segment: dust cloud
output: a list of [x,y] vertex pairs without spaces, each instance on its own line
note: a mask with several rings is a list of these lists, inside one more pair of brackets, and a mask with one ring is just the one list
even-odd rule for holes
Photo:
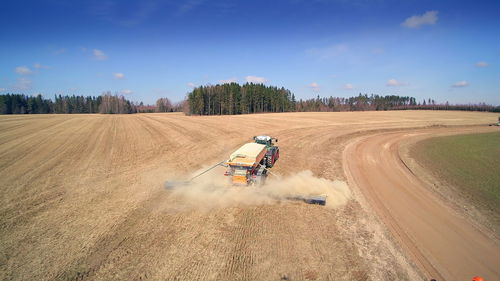
[[178,203],[200,209],[206,209],[230,207],[245,205],[252,205],[275,204],[283,201],[287,201],[292,198],[325,195],[327,196],[326,205],[327,208],[334,208],[344,205],[351,197],[351,192],[346,182],[315,177],[311,171],[305,170],[290,176],[279,176],[269,175],[264,186],[233,186],[229,183],[229,179],[219,174],[207,174],[189,183],[179,185],[172,189],[172,195],[176,198]]

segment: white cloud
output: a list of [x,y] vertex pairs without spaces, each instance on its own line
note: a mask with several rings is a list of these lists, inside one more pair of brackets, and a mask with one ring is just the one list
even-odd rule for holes
[[117,79],[124,79],[125,77],[126,76],[122,73],[113,73],[114,78]]
[[196,86],[193,82],[189,82],[188,81],[187,86],[191,88],[195,88]]
[[123,95],[128,95],[133,93],[133,91],[129,89],[124,89],[118,92],[120,93],[118,94]]
[[315,82],[312,83],[308,85],[314,92],[316,92],[320,91],[320,87],[319,84],[318,84]]
[[29,79],[24,77],[19,77],[17,80],[15,85],[14,86],[15,89],[22,90],[28,90],[32,88],[32,80]]
[[268,81],[267,79],[263,77],[253,76],[246,76],[245,80],[249,83],[262,84],[266,83]]
[[0,92],[6,91],[8,89],[4,88],[0,88]]
[[470,85],[469,84],[467,81],[463,80],[461,81],[459,81],[453,84],[452,87],[458,88],[462,87],[466,87]]
[[97,49],[93,49],[93,55],[96,60],[104,60],[108,59],[108,56],[101,50]]
[[227,79],[219,80],[220,85],[221,84],[232,83],[238,83],[238,79],[236,78],[231,78]]
[[47,69],[51,67],[47,66],[37,63],[36,62],[33,66],[34,68],[41,69]]
[[389,79],[386,84],[386,86],[391,87],[400,86],[404,86],[408,84],[403,82],[402,82],[395,79]]
[[432,11],[428,11],[421,15],[415,15],[408,18],[400,25],[410,28],[418,28],[422,25],[431,25],[435,24],[438,20],[438,11],[434,10]]
[[32,74],[32,73],[31,69],[25,66],[19,66],[15,68],[15,72],[22,75],[27,75]]
[[490,65],[486,62],[484,61],[480,61],[476,63],[476,66],[479,67],[486,67]]
[[348,51],[349,49],[348,45],[344,44],[337,44],[335,45],[334,45],[322,48],[313,48],[306,50],[306,53],[319,57],[323,59],[327,59],[331,58],[336,57]]
[[353,89],[353,85],[349,83],[348,83],[344,85],[343,88],[348,90]]

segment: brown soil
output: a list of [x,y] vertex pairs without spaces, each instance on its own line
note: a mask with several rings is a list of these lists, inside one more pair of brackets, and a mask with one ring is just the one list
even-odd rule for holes
[[[344,167],[355,175],[353,165],[361,167],[365,162],[348,161],[343,167],[342,156],[345,146],[357,138],[383,132],[397,132],[401,129],[436,126],[459,126],[491,123],[497,115],[485,113],[403,111],[398,112],[324,113],[297,113],[232,116],[190,117],[179,114],[0,116],[0,279],[7,280],[294,280],[420,280],[430,272],[424,265],[427,259],[436,272],[445,278],[462,276],[457,263],[436,265],[441,253],[452,247],[439,248],[438,253],[423,252],[424,262],[411,251],[411,243],[420,247],[420,240],[394,241],[391,235],[404,219],[396,220],[397,225],[386,230],[388,222],[380,211],[381,204],[364,204],[372,200],[363,183],[356,177],[348,179],[354,197],[342,205],[331,208],[286,201],[248,204],[232,204],[207,208],[195,208],[162,187],[165,180],[185,177],[203,167],[223,160],[235,149],[256,134],[269,134],[279,138],[281,157],[273,171],[285,177],[309,169],[315,176],[333,180],[345,180]],[[392,172],[402,182],[410,175],[393,162],[382,166],[388,179],[393,177]],[[477,234],[464,236],[455,242],[499,246]],[[359,177],[369,181],[381,175],[362,172]],[[495,255],[490,255],[475,263],[486,267]],[[366,154],[371,155],[374,148],[369,146]],[[377,145],[386,140],[376,137]],[[436,216],[427,212],[418,216]],[[363,157],[354,152],[353,159]],[[372,210],[381,215],[381,222]]]
[[408,166],[400,154],[400,143],[412,138],[430,137],[440,135],[492,131],[498,128],[481,127],[483,128],[443,128],[423,129],[371,135],[349,145],[345,152],[346,171],[349,176],[351,187],[357,186],[391,232],[395,238],[428,279],[447,280],[467,280],[479,275],[488,280],[497,280],[500,276],[498,262],[500,258],[500,246],[495,234],[478,224],[473,216],[463,212],[456,205],[456,201],[435,192],[432,185],[422,179],[421,171],[417,172]]

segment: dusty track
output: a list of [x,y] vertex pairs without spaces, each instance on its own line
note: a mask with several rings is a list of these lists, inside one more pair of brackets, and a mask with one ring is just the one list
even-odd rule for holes
[[411,127],[428,127],[434,125],[465,125],[484,124],[496,119],[496,115],[487,113],[406,111],[400,112],[327,113],[272,114],[237,116],[189,117],[178,114],[153,114],[121,116],[81,115],[0,116],[0,262],[0,280],[214,280],[382,280],[420,279],[420,274],[370,210],[362,207],[363,196],[359,193],[343,207],[331,209],[291,202],[265,205],[235,206],[205,210],[189,208],[163,188],[163,182],[172,177],[190,173],[204,166],[223,160],[228,154],[255,134],[266,133],[280,137],[281,157],[273,172],[285,175],[309,169],[319,177],[345,180],[342,158],[343,147],[359,136]]
[[435,129],[404,131],[393,133],[376,134],[359,140],[349,145],[344,154],[349,181],[360,188],[370,204],[377,212],[396,238],[410,254],[429,279],[434,278],[438,280],[468,280],[473,276],[480,275],[489,280],[497,280],[500,276],[499,264],[500,258],[500,246],[497,240],[486,234],[479,228],[465,217],[457,213],[448,203],[431,191],[406,165],[400,157],[399,146],[402,141],[415,136],[432,136],[443,134],[488,131],[493,131],[487,128],[471,130],[472,129]]

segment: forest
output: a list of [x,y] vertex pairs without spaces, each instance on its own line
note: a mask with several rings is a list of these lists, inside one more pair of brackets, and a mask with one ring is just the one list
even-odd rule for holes
[[417,101],[415,97],[392,95],[360,94],[354,97],[319,97],[303,100],[296,100],[295,95],[286,89],[258,84],[247,83],[241,86],[236,83],[228,84],[201,86],[194,89],[187,96],[188,109],[185,113],[193,115],[216,115],[273,112],[322,112],[345,111],[392,110],[420,109],[425,110],[456,110],[500,112],[500,106],[494,106],[485,104],[463,105],[438,104],[432,99]]
[[106,92],[99,96],[83,96],[55,95],[54,100],[43,98],[42,95],[32,96],[17,94],[12,94],[0,95],[0,114],[46,114],[50,113],[63,114],[86,113],[119,114],[124,114],[148,112],[166,112],[181,111],[182,104],[174,104],[167,98],[159,98],[155,105],[144,105],[142,102],[137,104],[126,99],[122,96],[116,95]]
[[500,112],[500,106],[489,105],[484,103],[474,104],[459,104],[451,105],[447,102],[443,103],[438,103],[433,99],[425,99],[417,102],[416,98],[405,96],[389,95],[383,96],[371,94],[360,94],[358,96],[346,98],[340,97],[336,97],[322,98],[318,97],[314,99],[300,100],[296,103],[295,111],[315,111],[320,112],[343,111],[356,111],[401,110],[450,110],[473,111],[496,112]]
[[295,111],[295,96],[288,89],[271,86],[267,86],[260,84],[247,83],[241,86],[237,83],[231,83],[229,84],[201,86],[194,89],[188,94],[187,99],[189,107],[188,114],[203,115],[247,114],[250,113],[275,112],[282,112]]
[[431,98],[418,101],[414,97],[394,95],[360,94],[353,97],[320,97],[297,100],[294,94],[288,89],[260,84],[247,83],[242,85],[235,83],[211,85],[197,87],[187,94],[186,100],[176,103],[171,102],[167,97],[160,97],[155,104],[151,105],[129,101],[125,97],[107,92],[99,96],[55,95],[53,100],[45,98],[41,95],[33,96],[18,94],[12,94],[0,95],[0,114],[44,114],[51,113],[62,114],[85,113],[120,114],[164,112],[176,112],[183,111],[188,115],[223,115],[284,112],[324,112],[347,111],[394,110],[455,110],[500,112],[500,106],[489,105],[484,103],[476,104],[452,105],[448,103],[437,103]]

